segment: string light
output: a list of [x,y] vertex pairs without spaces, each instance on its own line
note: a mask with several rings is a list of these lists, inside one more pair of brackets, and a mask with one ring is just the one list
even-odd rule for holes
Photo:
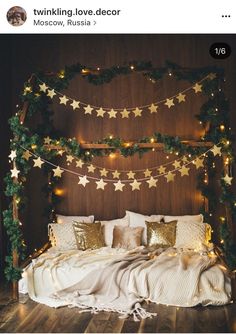
[[153,139],[152,137],[150,140],[151,143],[154,143],[155,141],[154,137]]
[[109,156],[112,160],[113,159],[115,158],[115,154],[114,153],[110,153]]
[[131,70],[134,70],[134,66],[132,64],[130,67]]
[[54,190],[54,194],[58,196],[63,196],[65,192],[65,190],[60,188],[55,188]]
[[58,73],[58,77],[60,78],[64,78],[65,76],[65,72],[66,71],[62,70]]
[[220,125],[220,130],[223,131],[225,130],[225,126],[223,125],[224,124]]

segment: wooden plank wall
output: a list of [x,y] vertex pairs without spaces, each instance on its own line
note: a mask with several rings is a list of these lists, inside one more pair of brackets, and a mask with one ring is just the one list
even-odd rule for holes
[[[93,67],[109,67],[115,64],[120,64],[132,60],[151,60],[155,66],[163,66],[166,60],[175,62],[185,67],[198,67],[212,65],[225,67],[227,80],[226,87],[232,108],[232,126],[235,130],[236,119],[233,111],[236,105],[234,90],[236,83],[236,76],[235,55],[224,61],[216,61],[211,58],[208,51],[211,44],[217,41],[224,41],[229,43],[235,52],[236,36],[197,35],[65,35],[10,36],[8,41],[13,47],[11,72],[7,78],[11,83],[12,100],[9,102],[11,113],[15,113],[15,104],[18,103],[17,95],[27,77],[34,71],[38,69],[56,71],[62,69],[64,65],[80,62]],[[57,210],[60,214],[95,214],[97,219],[110,219],[123,216],[126,209],[147,214],[159,213],[168,214],[198,214],[202,199],[196,188],[196,173],[192,172],[190,177],[176,177],[176,182],[167,185],[164,179],[159,179],[157,188],[149,190],[146,184],[141,191],[132,192],[129,187],[121,193],[113,191],[112,186],[108,184],[106,192],[95,190],[95,185],[92,181],[85,189],[78,185],[76,176],[65,174],[59,186],[65,190],[65,196]],[[157,131],[171,135],[176,135],[186,139],[199,139],[204,132],[194,116],[198,111],[205,98],[190,93],[186,103],[178,105],[172,109],[162,108],[158,114],[151,115],[144,112],[144,118],[124,120],[119,118],[115,120],[102,119],[69,110],[56,104],[54,106],[55,116],[54,120],[56,128],[65,136],[75,137],[79,140],[88,141],[97,140],[109,134],[120,136],[129,140],[135,140]],[[177,82],[171,76],[154,84],[139,74],[134,74],[130,76],[122,76],[115,79],[110,83],[99,86],[90,85],[83,79],[78,77],[74,79],[65,94],[95,105],[122,107],[143,105],[175,94],[190,85],[186,82]],[[26,238],[31,248],[38,247],[46,236],[46,224],[42,216],[44,199],[41,194],[40,189],[44,181],[39,170],[33,170],[29,182],[28,192],[29,196],[29,207],[24,225]],[[137,156],[130,158],[95,158],[93,163],[107,168],[128,169],[140,169],[161,164],[166,162],[166,155],[159,152],[150,152],[141,159]]]

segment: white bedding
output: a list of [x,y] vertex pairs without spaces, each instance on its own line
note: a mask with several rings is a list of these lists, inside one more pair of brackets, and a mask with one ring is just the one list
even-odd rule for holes
[[[194,306],[198,304],[207,305],[221,305],[229,303],[231,298],[231,283],[226,271],[222,265],[215,263],[215,259],[199,253],[178,251],[173,248],[169,248],[153,259],[140,267],[135,268],[131,273],[128,288],[130,292],[134,292],[145,299],[158,303],[172,305],[187,307]],[[81,251],[77,250],[61,252],[53,248],[36,259],[24,270],[23,277],[19,283],[19,289],[23,294],[28,292],[30,297],[37,302],[53,307],[68,305],[68,301],[59,300],[52,298],[52,294],[64,289],[72,286],[81,281],[90,273],[96,275],[96,270],[106,266],[115,260],[124,259],[130,252],[120,249],[114,249],[109,247],[105,247],[98,250]],[[144,246],[140,246],[137,250],[142,250]]]

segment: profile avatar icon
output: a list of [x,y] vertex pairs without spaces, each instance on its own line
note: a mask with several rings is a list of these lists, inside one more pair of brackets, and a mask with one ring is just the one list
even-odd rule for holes
[[9,23],[10,24],[14,26],[20,26],[24,24],[27,18],[27,16],[26,12],[22,7],[18,6],[14,6],[9,9],[7,13],[7,19]]

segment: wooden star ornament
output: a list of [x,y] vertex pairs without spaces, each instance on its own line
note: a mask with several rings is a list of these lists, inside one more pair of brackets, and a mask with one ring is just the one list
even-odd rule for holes
[[105,109],[104,111],[103,108],[98,108],[100,109],[96,110],[97,114],[97,117],[102,117],[103,118],[105,113],[106,113]]
[[88,182],[89,184],[89,180],[88,180],[86,175],[82,177],[79,177],[79,181],[78,184],[83,186],[84,188],[87,184]]
[[44,144],[49,145],[51,142],[51,140],[49,136],[48,136],[44,138]]
[[231,185],[232,183],[233,177],[231,177],[227,174],[226,173],[225,177],[222,178],[226,184]]
[[100,181],[96,181],[97,187],[96,189],[99,189],[104,190],[104,188],[107,184],[106,181],[105,183],[103,179],[98,180]]
[[115,189],[115,191],[123,191],[123,186],[124,188],[125,184],[121,183],[120,179],[118,182],[114,183]]
[[214,156],[218,155],[221,156],[222,155],[221,151],[221,147],[214,145],[212,149],[210,150],[213,152]]
[[56,94],[54,89],[49,90],[51,89],[49,89],[47,93],[47,96],[51,98],[52,100],[53,98]]
[[171,99],[166,99],[166,102],[164,104],[170,109],[173,105],[174,107],[174,103],[173,98]]
[[191,169],[183,165],[181,168],[182,169],[179,169],[180,174],[181,172],[181,177],[185,176],[184,175],[188,176],[189,174],[189,169]]
[[151,114],[153,113],[157,113],[158,105],[152,104],[151,103],[150,107],[148,107],[149,110]]
[[167,182],[167,183],[175,181],[174,180],[175,174],[170,171],[165,175]]
[[113,177],[114,178],[120,179],[119,178],[120,174],[121,173],[116,170],[112,173]]
[[144,176],[146,177],[150,177],[152,172],[148,169],[147,168],[144,172]]
[[148,183],[149,187],[150,188],[158,186],[156,185],[158,180],[153,178],[152,175],[150,179],[146,181]]
[[198,92],[202,92],[202,85],[197,83],[193,86],[194,93],[195,91],[196,95]]
[[128,179],[134,179],[135,175],[136,174],[132,171],[130,171],[127,173]]
[[179,93],[176,97],[178,101],[178,103],[185,102],[185,99],[186,95],[181,93]]
[[166,171],[166,167],[162,166],[161,165],[158,169],[159,174],[164,174]]
[[23,158],[28,161],[31,156],[31,153],[27,150],[25,151],[24,152],[22,155]]
[[43,162],[39,156],[37,159],[33,159],[34,163],[34,166],[32,167],[36,167],[41,168],[44,163],[44,160]]
[[140,190],[140,188],[141,182],[138,182],[135,178],[134,181],[131,183],[130,184],[131,188],[132,186],[132,191],[136,190]]
[[63,172],[64,172],[58,165],[54,170],[53,168],[54,175],[52,176],[57,177],[61,178],[59,177],[61,177]]
[[72,162],[74,158],[72,155],[67,155],[66,157],[66,161],[70,163],[72,163]]
[[9,156],[8,156],[12,162],[16,157],[18,155],[16,154],[16,150],[11,150],[11,152]]
[[176,159],[172,165],[176,168],[175,169],[182,167],[181,166],[181,162],[177,160]]
[[79,108],[79,106],[80,102],[75,100],[73,100],[73,102],[69,105],[72,106],[73,110],[75,110]]
[[61,97],[59,97],[60,101],[60,104],[62,104],[66,105],[69,100],[65,95]]
[[100,175],[103,176],[107,177],[108,171],[104,168],[100,170]]
[[199,157],[195,159],[194,163],[196,167],[196,169],[199,169],[200,167],[204,167],[204,159],[203,158],[199,158]]
[[86,105],[88,106],[84,107],[84,111],[86,111],[83,113],[87,114],[90,114],[91,116],[93,109],[90,105]]
[[88,172],[93,173],[94,173],[94,172],[96,168],[95,168],[92,164],[88,166]]
[[76,167],[81,168],[83,167],[84,163],[81,159],[79,160],[77,160],[76,163]]
[[116,111],[113,109],[112,109],[107,113],[109,114],[109,118],[116,118],[117,111]]
[[18,178],[18,174],[21,172],[15,167],[9,171],[11,171],[11,177],[14,178]]
[[133,112],[135,117],[141,117],[142,115],[142,110],[137,107],[133,110]]
[[119,113],[122,115],[122,118],[129,118],[130,111],[129,111],[125,108],[124,110]]
[[48,86],[44,83],[40,84],[39,85],[40,91],[44,92],[45,94],[48,88]]

